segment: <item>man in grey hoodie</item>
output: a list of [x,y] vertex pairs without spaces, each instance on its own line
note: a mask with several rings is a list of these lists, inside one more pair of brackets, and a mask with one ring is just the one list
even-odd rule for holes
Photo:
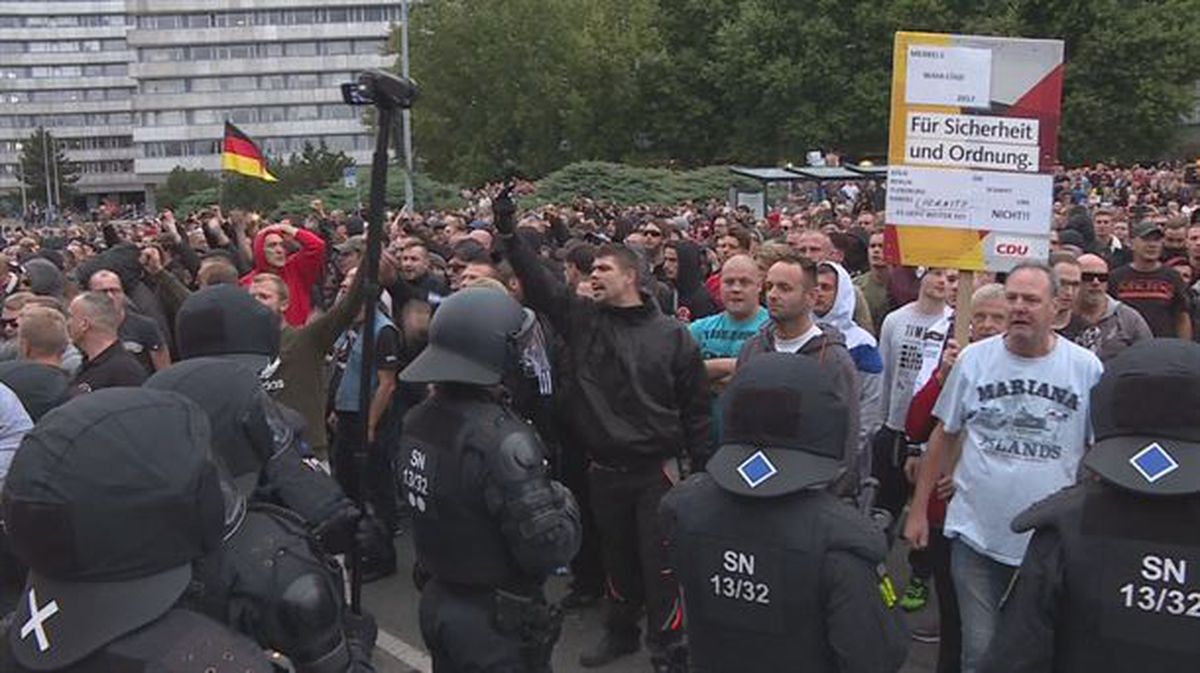
[[739,366],[761,353],[780,352],[796,353],[814,358],[828,375],[833,388],[841,401],[846,405],[848,417],[846,447],[843,462],[847,472],[837,480],[835,490],[842,492],[853,492],[863,475],[859,435],[860,422],[859,383],[856,367],[846,346],[843,332],[830,325],[817,325],[813,316],[817,290],[817,268],[815,263],[797,255],[789,255],[772,265],[768,271],[765,286],[769,320],[758,333],[744,344],[738,358]]
[[1075,301],[1074,312],[1083,324],[1071,340],[1095,353],[1105,363],[1136,342],[1153,338],[1153,334],[1145,320],[1137,310],[1115,299],[1108,294],[1108,263],[1102,258],[1093,254],[1085,254],[1078,258],[1082,283]]

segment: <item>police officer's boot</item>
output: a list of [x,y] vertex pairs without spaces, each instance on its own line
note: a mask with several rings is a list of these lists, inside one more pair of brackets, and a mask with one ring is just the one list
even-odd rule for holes
[[608,616],[606,620],[604,634],[600,642],[593,648],[580,656],[580,665],[586,668],[593,668],[605,665],[623,656],[637,652],[640,647],[640,630],[637,624],[639,610],[630,605],[613,601],[610,604]]

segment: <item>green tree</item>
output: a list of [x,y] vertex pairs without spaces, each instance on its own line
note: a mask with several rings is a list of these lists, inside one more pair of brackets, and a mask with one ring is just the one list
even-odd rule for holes
[[500,176],[508,165],[537,178],[572,161],[597,160],[692,166],[723,162],[798,162],[809,149],[839,149],[853,156],[885,153],[894,33],[901,30],[1064,39],[1066,63],[1060,156],[1067,162],[1148,159],[1169,150],[1200,79],[1200,0],[1163,0],[1152,3],[1118,0],[826,0],[526,0],[441,0],[417,5],[412,16],[412,72],[424,89],[414,114],[416,150],[422,166],[440,178],[473,184]]
[[1066,43],[1066,62],[1062,124],[1060,130],[1060,159],[1070,163],[1105,161],[1133,161],[1153,159],[1170,149],[1180,129],[1180,119],[1195,103],[1195,84],[1200,78],[1200,0],[1165,0],[1149,3],[1114,0],[1024,0],[996,17],[992,27],[1007,34],[1035,37],[1061,37]]
[[172,170],[164,184],[156,190],[156,197],[159,207],[173,209],[177,208],[182,201],[195,193],[218,187],[218,178],[206,171],[197,169],[186,169],[182,167],[177,167]]
[[288,195],[299,193],[314,191],[342,179],[344,169],[354,165],[354,160],[343,152],[331,152],[325,142],[321,141],[318,146],[306,141],[301,152],[292,155],[276,176],[279,180],[278,189]]
[[667,54],[656,37],[656,0],[629,0],[621,3],[590,0],[441,0],[416,6],[412,15],[412,74],[424,89],[414,113],[415,150],[425,167],[438,177],[473,184],[498,177],[508,168],[536,177],[578,158],[635,158],[646,128],[641,82]]
[[[48,130],[40,127],[22,142],[22,148],[18,160],[20,168],[19,178],[26,186],[29,202],[47,205],[52,199],[54,203],[70,203],[75,193],[73,186],[79,179],[79,167],[67,159],[61,145]],[[48,200],[48,186],[50,192]]]
[[279,204],[297,195],[315,192],[331,186],[341,180],[345,168],[354,165],[354,160],[343,152],[332,152],[323,142],[316,146],[306,142],[302,151],[294,154],[285,162],[267,157],[268,170],[278,181],[271,182],[228,172],[224,174],[218,190],[221,205],[225,210],[237,208],[266,213],[275,210]]

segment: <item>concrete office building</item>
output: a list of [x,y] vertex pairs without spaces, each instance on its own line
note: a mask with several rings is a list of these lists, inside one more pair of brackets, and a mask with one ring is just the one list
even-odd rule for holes
[[361,121],[361,111],[342,104],[338,85],[364,69],[390,66],[395,58],[383,54],[389,27],[400,19],[399,4],[390,0],[0,0],[0,192],[16,189],[16,145],[42,125],[64,144],[68,158],[81,166],[77,189],[90,207],[106,197],[125,202],[153,201],[153,190],[175,166],[218,171],[223,123],[227,118],[253,137],[268,155],[282,158],[300,150],[306,141],[347,152],[362,163],[369,161],[372,139]]

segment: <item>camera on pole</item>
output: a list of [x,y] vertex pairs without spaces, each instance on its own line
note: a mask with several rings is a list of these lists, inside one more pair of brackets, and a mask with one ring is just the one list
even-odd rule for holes
[[[366,247],[365,269],[360,269],[365,294],[360,381],[359,424],[357,428],[343,428],[338,431],[359,432],[353,463],[354,476],[346,482],[352,485],[350,495],[367,512],[364,487],[368,451],[384,449],[369,445],[368,436],[369,411],[373,394],[373,372],[376,341],[375,337],[376,315],[380,294],[378,276],[383,237],[384,203],[388,165],[388,145],[396,111],[409,108],[418,96],[418,90],[413,81],[379,70],[361,72],[356,81],[341,85],[343,100],[348,105],[360,106],[373,105],[378,113],[376,124],[376,141],[372,163]],[[351,583],[351,608],[356,613],[361,613],[362,563],[362,549],[356,541],[349,560]],[[392,544],[390,535],[380,543]]]
[[349,105],[360,106],[373,105],[380,108],[393,110],[410,108],[416,100],[419,94],[417,86],[411,81],[383,71],[374,70],[361,73],[355,82],[342,83],[341,89],[344,102]]

